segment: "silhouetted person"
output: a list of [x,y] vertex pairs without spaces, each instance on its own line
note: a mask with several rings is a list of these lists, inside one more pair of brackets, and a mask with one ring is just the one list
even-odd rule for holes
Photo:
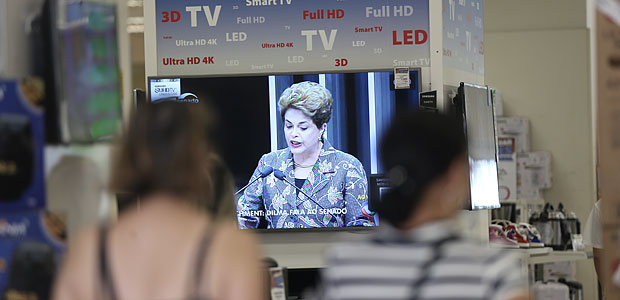
[[[234,221],[234,201],[231,183],[219,161],[214,159],[209,140],[209,119],[203,106],[184,103],[164,103],[145,106],[134,115],[127,131],[118,148],[111,180],[112,191],[133,194],[139,199],[136,209],[126,209],[115,224],[85,230],[72,241],[60,276],[55,286],[53,297],[58,300],[89,299],[262,299],[264,282],[260,251],[254,238],[238,229]],[[216,217],[220,212],[227,217]]]
[[515,259],[487,246],[472,242],[458,235],[452,220],[465,205],[468,194],[468,167],[465,136],[454,120],[442,115],[416,112],[403,114],[384,135],[381,147],[383,166],[387,172],[391,187],[377,207],[382,221],[378,230],[372,237],[362,241],[345,243],[334,247],[327,254],[328,267],[322,272],[322,283],[317,295],[319,299],[528,299],[519,263]]

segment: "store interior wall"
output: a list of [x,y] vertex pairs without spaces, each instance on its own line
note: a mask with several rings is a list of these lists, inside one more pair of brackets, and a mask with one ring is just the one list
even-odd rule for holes
[[[485,83],[502,91],[504,99],[504,115],[509,116],[521,116],[530,118],[532,151],[550,151],[552,155],[553,188],[544,191],[544,200],[556,206],[561,201],[567,209],[576,213],[583,226],[596,199],[594,143],[592,101],[591,28],[588,23],[588,11],[591,7],[590,1],[582,0],[513,1],[507,0],[485,0]],[[591,259],[577,263],[577,280],[584,284],[584,299],[596,299],[596,277]]]

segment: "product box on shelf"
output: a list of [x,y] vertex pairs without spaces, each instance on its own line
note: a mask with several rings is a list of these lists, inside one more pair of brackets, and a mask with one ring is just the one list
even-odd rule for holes
[[532,290],[532,295],[533,299],[538,300],[560,300],[569,299],[570,292],[568,286],[564,284],[556,282],[542,282],[538,281],[533,285]]
[[539,189],[546,189],[551,188],[552,182],[552,174],[551,169],[552,157],[550,152],[546,151],[538,151],[540,152],[519,153],[518,156],[519,172],[528,172],[528,180],[526,184]]
[[[8,213],[0,212],[0,299],[48,299],[38,295],[34,298],[35,290],[49,290],[50,285],[61,255],[65,249],[65,229],[64,222],[57,216],[41,210],[28,210],[28,211]],[[20,294],[22,298],[15,297]],[[36,272],[37,276],[33,276]]]
[[45,141],[44,128],[43,104],[44,96],[44,85],[42,80],[38,79],[6,80],[0,78],[0,212],[34,209],[45,207],[45,193],[43,151]]
[[538,199],[542,198],[541,188],[536,187],[533,183],[533,172],[522,164],[517,163],[517,199]]
[[562,261],[558,262],[554,262],[546,263],[542,265],[543,273],[543,281],[557,281],[562,278],[571,281],[575,281],[577,272],[576,263],[573,261]]
[[499,181],[500,201],[517,200],[517,164],[516,141],[515,137],[498,137],[498,169]]
[[538,199],[542,197],[541,190],[550,188],[552,183],[551,166],[551,153],[544,151],[539,152],[519,153],[517,156],[517,186],[517,197],[520,199]]
[[498,117],[496,120],[496,129],[498,137],[514,137],[516,141],[516,149],[517,153],[529,152],[531,148],[530,143],[530,128],[529,119],[522,117]]

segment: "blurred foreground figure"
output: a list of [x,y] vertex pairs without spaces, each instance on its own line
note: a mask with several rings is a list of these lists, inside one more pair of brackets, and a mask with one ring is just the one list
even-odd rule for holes
[[203,106],[189,104],[166,103],[146,106],[134,115],[127,132],[119,146],[110,185],[114,191],[136,195],[140,203],[134,208],[125,209],[116,223],[84,231],[73,240],[53,292],[53,297],[58,300],[85,299],[261,299],[264,292],[259,249],[256,242],[249,234],[239,231],[234,221],[234,200],[229,175],[219,160],[213,158],[208,139],[210,125]]
[[405,114],[395,122],[385,135],[381,146],[383,165],[389,178],[391,187],[377,209],[382,221],[377,232],[366,240],[338,245],[329,251],[327,257],[328,268],[323,271],[321,286],[316,297],[322,299],[528,299],[525,282],[521,276],[520,266],[515,259],[487,246],[472,242],[458,235],[453,220],[457,213],[463,209],[468,193],[468,168],[465,137],[457,124],[451,119],[441,115],[417,112]]

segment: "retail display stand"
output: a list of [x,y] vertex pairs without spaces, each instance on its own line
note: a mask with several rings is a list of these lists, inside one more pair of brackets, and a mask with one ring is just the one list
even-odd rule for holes
[[592,258],[592,252],[576,251],[556,251],[549,247],[545,247],[543,248],[519,249],[513,249],[507,250],[511,253],[516,253],[521,263],[521,271],[524,277],[529,279],[527,283],[529,288],[533,282],[535,278],[531,277],[532,272],[535,265],[558,262],[565,262],[585,260]]
[[[200,76],[205,77],[259,75],[393,71],[396,66],[420,70],[419,92],[437,91],[436,100],[437,110],[445,110],[451,92],[462,82],[484,85],[484,57],[483,0],[466,0],[467,5],[449,1],[407,0],[392,1],[386,6],[379,5],[374,1],[337,2],[331,1],[214,1],[201,5],[171,0],[158,0],[144,2],[145,62],[147,77]],[[319,267],[324,264],[322,257],[323,250],[342,235],[356,239],[360,232],[307,231],[303,232],[272,232],[261,237],[266,254],[288,268]],[[468,235],[484,241],[488,238],[488,210],[466,212]],[[272,123],[277,124],[276,97],[269,102],[272,107]],[[379,166],[372,165],[368,176]]]

